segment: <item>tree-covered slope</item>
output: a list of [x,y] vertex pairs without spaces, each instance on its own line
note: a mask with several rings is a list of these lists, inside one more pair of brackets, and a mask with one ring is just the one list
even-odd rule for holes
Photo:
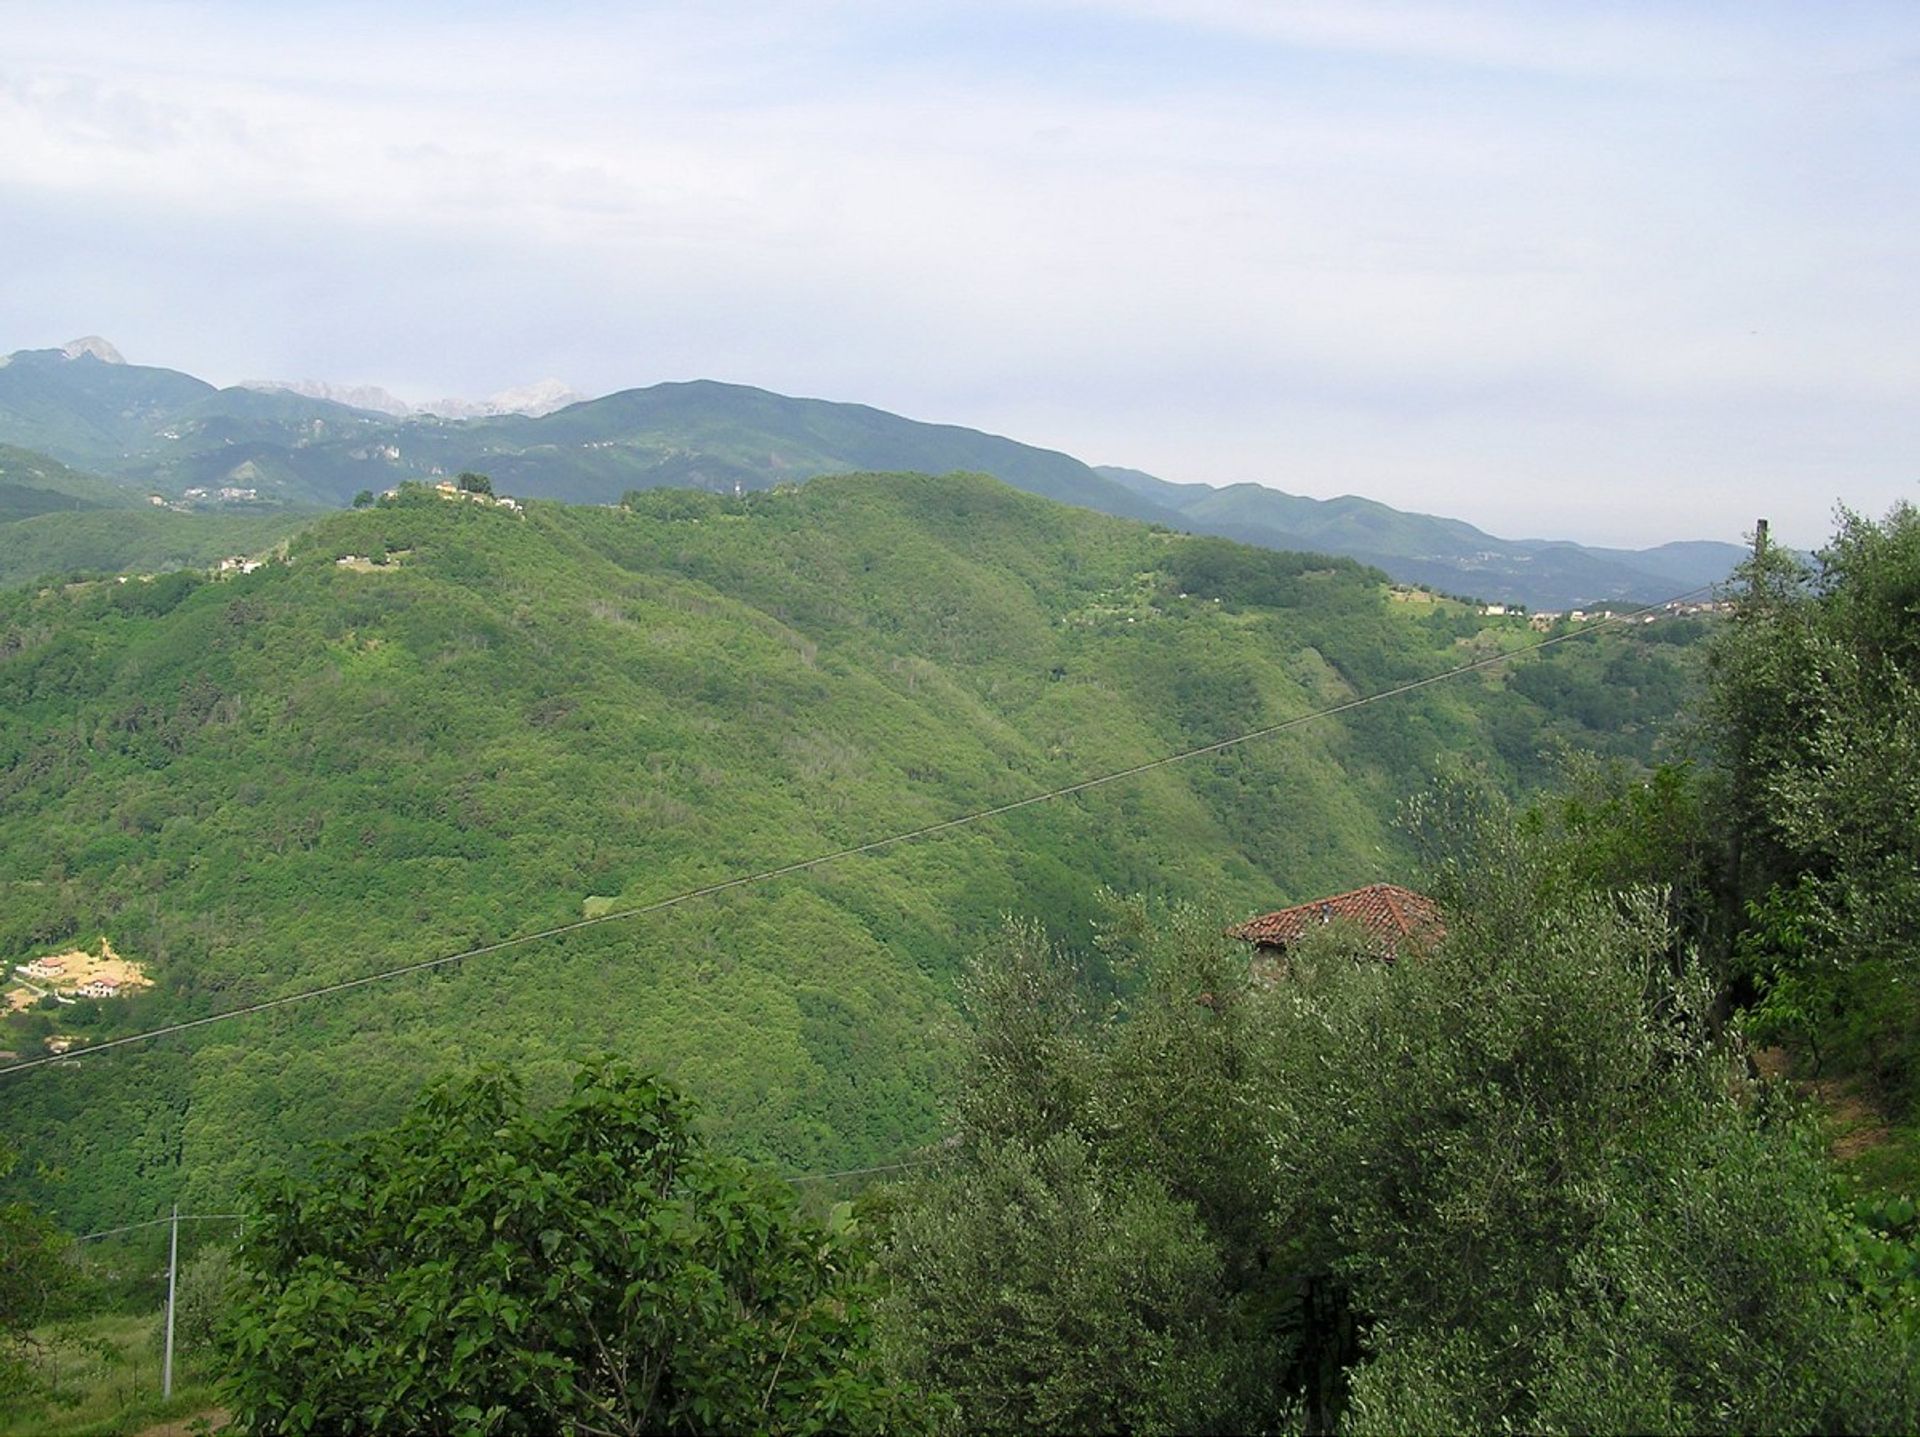
[[1042,497],[1133,518],[1164,519],[1172,516],[1069,456],[960,426],[922,423],[863,405],[790,397],[746,386],[695,380],[624,391],[534,419],[512,417],[476,423],[482,442],[501,446],[488,462],[510,487],[567,499],[610,502],[632,487],[766,488],[771,483],[851,471],[980,472]]
[[[106,936],[159,980],[152,994],[53,1015],[82,1038],[204,1014],[690,889],[939,820],[1307,712],[1524,641],[1527,631],[1443,603],[1405,604],[1360,565],[1182,536],[1037,500],[980,477],[850,476],[736,499],[663,490],[629,510],[533,504],[526,515],[423,495],[329,519],[293,539],[289,561],[218,583],[183,574],[0,596],[0,961]],[[483,1059],[514,1065],[539,1088],[582,1052],[607,1048],[678,1074],[744,1151],[805,1170],[876,1162],[935,1136],[951,973],[1005,912],[1046,913],[1067,938],[1082,934],[1101,886],[1204,899],[1224,919],[1402,872],[1394,803],[1464,757],[1524,786],[1557,741],[1645,755],[1685,678],[1661,624],[1559,646],[1509,679],[1494,671],[950,833],[443,970],[0,1081],[0,1124],[29,1157],[13,1179],[81,1225],[149,1214],[167,1198],[218,1205],[262,1157],[393,1116],[424,1073]],[[49,1017],[29,1010],[0,1027],[6,1048],[39,1052]]]
[[184,512],[150,506],[144,493],[112,480],[69,467],[42,453],[0,445],[0,587],[81,574],[144,573],[187,567],[205,568],[228,556],[258,554],[313,517],[277,507],[242,506],[214,511]]
[[697,381],[621,391],[532,419],[521,414],[456,421],[423,414],[402,419],[281,390],[215,387],[176,371],[101,359],[93,352],[21,351],[0,362],[0,443],[28,447],[175,495],[188,488],[229,485],[257,489],[263,499],[299,505],[344,505],[360,489],[473,468],[487,469],[515,493],[580,502],[615,502],[632,487],[693,487],[725,492],[825,474],[869,470],[988,472],[1027,492],[1128,517],[1165,520],[1173,516],[1070,456],[957,426],[922,423],[865,406],[785,396],[746,386]]
[[[122,506],[138,502],[139,497],[124,484],[65,465],[47,455],[0,443],[0,489],[37,491],[78,501],[69,507],[80,508]],[[50,505],[38,512],[56,512]]]
[[86,509],[50,512],[0,525],[0,584],[16,584],[76,573],[144,573],[211,566],[224,557],[256,554],[268,549],[312,519],[311,513],[276,511],[248,514],[185,514],[166,510]]

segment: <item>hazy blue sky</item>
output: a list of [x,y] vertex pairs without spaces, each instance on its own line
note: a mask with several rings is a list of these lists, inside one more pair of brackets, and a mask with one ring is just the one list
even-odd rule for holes
[[409,398],[481,393],[552,375],[589,392],[706,376],[967,424],[1183,480],[1255,481],[1322,497],[1350,491],[1524,535],[1628,543],[1738,535],[1761,513],[1792,543],[1816,543],[1837,500],[1878,512],[1920,483],[1920,3],[1361,3],[1357,0],[1103,0],[957,5],[790,0],[777,4],[9,4],[0,9],[0,352],[104,333],[130,356],[227,382],[266,376],[380,383]]

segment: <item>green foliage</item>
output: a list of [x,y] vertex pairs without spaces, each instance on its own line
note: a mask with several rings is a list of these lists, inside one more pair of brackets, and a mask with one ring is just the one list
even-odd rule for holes
[[1792,1038],[1815,1057],[1866,1075],[1896,1112],[1910,1112],[1920,1085],[1920,987],[1915,983],[1920,927],[1920,740],[1920,512],[1901,504],[1880,524],[1850,513],[1811,571],[1774,552],[1745,567],[1735,622],[1713,644],[1708,718],[1726,776],[1722,809],[1735,840],[1729,855],[1725,901],[1742,917],[1739,952],[1756,991],[1753,1015],[1758,1032]]
[[1709,1039],[1711,987],[1697,970],[1674,972],[1659,903],[1585,900],[1529,914],[1525,900],[1452,915],[1455,929],[1438,955],[1366,985],[1339,971],[1323,993],[1299,995],[1283,1045],[1281,1150],[1299,1163],[1302,1180],[1282,1219],[1334,1254],[1327,1268],[1374,1323],[1379,1367],[1353,1375],[1356,1430],[1407,1431],[1435,1421],[1436,1394],[1447,1393],[1444,1427],[1512,1426],[1549,1431],[1880,1430],[1890,1415],[1913,1422],[1920,1391],[1856,1381],[1861,1363],[1913,1366],[1912,1335],[1849,1298],[1847,1270],[1832,1259],[1830,1181],[1813,1129],[1744,1090],[1728,1054]]
[[141,510],[109,509],[44,514],[0,526],[0,586],[21,584],[61,576],[84,578],[121,573],[144,574],[179,568],[205,569],[227,555],[262,552],[312,520],[312,515],[283,512],[263,515],[186,514],[150,508]]
[[352,502],[352,508],[359,509],[369,507],[375,503],[376,497],[373,490],[364,488],[355,493]]
[[[22,1202],[0,1203],[0,1396],[10,1395],[29,1383],[31,1377],[24,1361],[32,1345],[32,1330],[56,1311],[77,1287],[72,1267],[67,1260],[68,1241],[48,1215]],[[11,1170],[17,1158],[10,1149],[0,1145],[0,1178]]]
[[[973,1036],[946,1157],[894,1214],[885,1255],[892,1289],[882,1316],[892,1362],[903,1382],[950,1394],[956,1431],[1132,1431],[1261,1430],[1289,1413],[1276,1385],[1277,1338],[1258,1274],[1268,1169],[1241,1080],[1249,1070],[1244,968],[1202,933],[1193,913],[1173,915],[1170,964],[1143,974],[1126,1023],[1096,1022],[1063,954],[1030,925],[1009,924],[966,985]],[[1104,936],[1109,960],[1127,969],[1151,919],[1139,908],[1123,908]]]
[[71,468],[41,453],[0,443],[0,518],[30,517],[28,513],[9,508],[22,503],[33,512],[54,512],[62,508],[82,510],[104,507],[124,507],[141,501],[141,497],[127,485]]
[[1312,1155],[1323,1195],[1304,1214],[1346,1235],[1335,1269],[1376,1319],[1376,1363],[1353,1375],[1355,1429],[1399,1431],[1509,1423],[1544,1431],[1876,1430],[1913,1425],[1920,1385],[1863,1375],[1915,1371],[1916,1304],[1863,1296],[1864,1264],[1835,1239],[1855,1226],[1833,1206],[1831,1175],[1813,1122],[1744,1080],[1738,1052],[1716,1038],[1715,986],[1673,929],[1699,910],[1643,883],[1661,869],[1698,886],[1700,825],[1679,774],[1608,798],[1564,801],[1514,824],[1493,813],[1482,820],[1476,862],[1452,870],[1452,934],[1432,961],[1402,967],[1356,1010],[1310,1001],[1307,1024],[1284,1047],[1313,1100],[1294,1148]]
[[954,1430],[1014,1432],[1186,1432],[1239,1426],[1246,1418],[1236,1407],[1253,1354],[1221,1341],[1230,1310],[1219,1285],[1219,1255],[1190,1207],[1174,1200],[1152,1175],[1130,1175],[1099,1164],[1080,1136],[1062,1131],[1034,1145],[1018,1138],[982,1144],[964,1167],[938,1175],[926,1197],[895,1228],[891,1259],[897,1274],[890,1299],[903,1380],[960,1395]]
[[[1107,1427],[1349,1428],[1357,1432],[1907,1430],[1920,1418],[1920,1295],[1912,1285],[1911,1208],[1862,1216],[1839,1207],[1816,1125],[1775,1091],[1755,1085],[1715,1020],[1715,983],[1676,937],[1667,893],[1616,881],[1667,852],[1679,779],[1613,793],[1603,811],[1572,801],[1522,819],[1481,800],[1474,861],[1455,870],[1446,941],[1416,962],[1358,962],[1335,937],[1296,946],[1283,972],[1256,972],[1198,923],[1135,912],[1105,933],[1104,950],[1131,994],[1106,1017],[1031,929],[1012,929],[973,990],[976,1032],[947,1165],[894,1217],[888,1254],[896,1300],[882,1313],[897,1370],[950,1392],[962,1424],[1041,1429],[1059,1411]],[[1122,1309],[1104,1298],[1096,1264],[1062,1267],[1055,1231],[1098,1209],[1107,1241],[1180,1256]],[[1096,1353],[1178,1332],[1178,1357],[1117,1369],[1109,1409],[1066,1352],[1083,1342]]]
[[156,1430],[186,1434],[197,1431],[195,1423],[217,1406],[214,1391],[177,1361],[172,1400],[162,1400],[161,1312],[151,1306],[137,1315],[95,1312],[40,1328],[31,1389],[0,1397],[0,1433],[7,1437],[136,1437]]
[[616,1062],[586,1065],[561,1103],[545,1113],[524,1110],[517,1084],[497,1074],[433,1088],[395,1129],[359,1140],[319,1179],[284,1179],[261,1190],[262,1217],[244,1241],[249,1274],[231,1331],[226,1394],[250,1431],[506,1433],[879,1430],[889,1425],[897,1401],[873,1376],[857,1249],[797,1216],[790,1192],[709,1148],[696,1134],[686,1101],[665,1083]]
[[242,1295],[242,1273],[233,1248],[223,1242],[207,1245],[182,1262],[178,1275],[175,1303],[175,1338],[177,1351],[190,1360],[211,1353],[223,1326],[231,1319]]
[[468,493],[491,495],[493,491],[492,481],[488,475],[472,471],[463,471],[457,476],[456,485],[461,492]]
[[1365,570],[1351,560],[1338,560],[1311,553],[1275,553],[1220,539],[1197,538],[1177,548],[1168,566],[1169,581],[1178,589],[1201,599],[1216,599],[1234,606],[1285,607],[1299,604],[1309,591],[1303,581],[1308,574],[1364,574]]
[[[1519,815],[1508,818],[1507,802],[1483,772],[1463,769],[1408,803],[1402,817],[1419,850],[1433,896],[1470,910],[1511,892],[1510,863],[1525,862],[1537,900],[1559,902],[1636,890],[1661,896],[1667,925],[1669,960],[1677,968],[1722,950],[1718,881],[1724,836],[1714,830],[1713,790],[1692,764],[1663,764],[1649,772],[1575,755],[1563,770],[1559,789],[1533,799]],[[1725,972],[1712,969],[1715,984],[1724,985]],[[1490,835],[1500,835],[1490,852]]]
[[[1280,587],[1215,604],[1178,587],[1193,540],[1044,503],[981,479],[863,475],[741,497],[651,492],[629,512],[534,504],[524,520],[404,485],[397,500],[329,517],[292,542],[288,561],[214,583],[181,577],[0,597],[0,961],[15,962],[105,933],[159,980],[154,991],[101,1004],[88,1040],[195,1016],[576,918],[590,896],[616,909],[945,818],[1293,716],[1459,662],[1461,634],[1416,620],[1359,567],[1242,550],[1241,578]],[[572,1046],[617,1047],[703,1093],[716,1130],[736,1150],[802,1172],[880,1164],[940,1134],[936,1096],[954,1055],[941,1030],[961,962],[1009,912],[1044,913],[1054,939],[1086,933],[1098,884],[1206,902],[1213,915],[1244,915],[1394,871],[1406,851],[1386,816],[1505,715],[1523,714],[1539,742],[1488,760],[1497,785],[1520,791],[1549,774],[1552,746],[1614,741],[1521,697],[1490,673],[940,837],[438,973],[199,1033],[188,1047],[121,1054],[13,1085],[0,1124],[32,1157],[9,1185],[89,1229],[152,1216],[174,1198],[218,1211],[259,1163],[398,1116],[399,1097],[453,1058],[512,1062],[539,1094],[558,1090]],[[1651,646],[1659,624],[1558,647],[1527,663],[1568,664]],[[42,1052],[54,1020],[32,1012],[0,1020],[0,1048]],[[1646,706],[1625,748],[1653,757],[1661,713]]]

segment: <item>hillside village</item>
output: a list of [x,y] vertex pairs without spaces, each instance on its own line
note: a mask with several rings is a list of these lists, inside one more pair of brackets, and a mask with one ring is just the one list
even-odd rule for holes
[[[55,1010],[74,1007],[84,1000],[103,1001],[122,1000],[154,986],[142,963],[116,952],[109,938],[103,934],[94,950],[78,947],[16,963],[11,970],[11,979],[0,998],[0,1012],[22,1012],[36,1007]],[[48,1052],[59,1054],[69,1051],[78,1040],[71,1034],[50,1030],[42,1039]]]

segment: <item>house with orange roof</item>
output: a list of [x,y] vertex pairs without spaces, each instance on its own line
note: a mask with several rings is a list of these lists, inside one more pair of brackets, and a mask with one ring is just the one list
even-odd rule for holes
[[1426,896],[1398,885],[1379,883],[1254,917],[1228,930],[1228,936],[1253,944],[1260,956],[1279,957],[1313,931],[1338,923],[1359,931],[1372,955],[1392,962],[1401,955],[1430,949],[1446,935],[1437,905]]

